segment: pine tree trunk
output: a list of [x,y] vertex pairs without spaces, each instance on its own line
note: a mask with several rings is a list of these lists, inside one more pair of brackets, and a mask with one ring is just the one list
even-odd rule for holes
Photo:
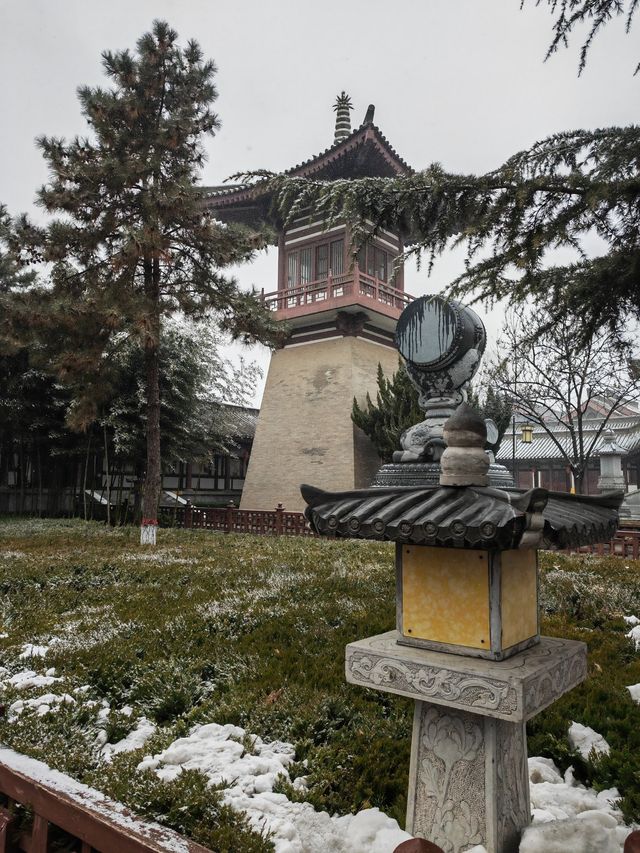
[[108,446],[107,437],[106,425],[103,424],[103,434],[106,472],[106,488],[107,510],[106,509],[107,517],[107,526],[111,526],[111,508],[110,504],[111,500],[111,479],[110,481],[111,474],[109,466]]
[[[159,314],[155,313],[152,319],[152,327],[148,333],[144,352],[147,404],[146,447],[146,471],[143,497],[141,531],[141,544],[156,545],[157,517],[161,486],[160,404],[159,383],[159,353],[160,323]],[[156,287],[152,285],[153,296],[157,293]]]

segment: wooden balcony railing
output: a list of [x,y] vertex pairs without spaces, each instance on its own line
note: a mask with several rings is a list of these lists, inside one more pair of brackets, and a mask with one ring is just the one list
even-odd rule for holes
[[352,271],[335,276],[329,275],[326,279],[310,282],[299,287],[262,294],[262,301],[271,310],[285,312],[305,306],[314,306],[319,310],[325,302],[327,308],[332,303],[343,301],[349,298],[363,298],[400,312],[414,299],[410,295],[381,280],[363,273],[356,266]]

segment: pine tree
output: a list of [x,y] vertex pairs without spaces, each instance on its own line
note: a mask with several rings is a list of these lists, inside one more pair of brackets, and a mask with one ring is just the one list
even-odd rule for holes
[[[366,395],[365,407],[361,407],[354,397],[351,420],[370,438],[380,457],[385,462],[391,462],[394,450],[400,450],[400,437],[406,429],[423,420],[426,415],[419,405],[419,393],[409,378],[404,362],[399,360],[398,371],[389,379],[385,378],[380,362],[378,366],[377,381],[378,388],[375,404],[371,399],[370,394]],[[498,439],[488,448],[495,452],[511,419],[512,406],[508,399],[490,387],[481,395],[472,386],[468,390],[468,402],[478,410],[482,417],[493,420],[498,430]]]
[[398,370],[390,379],[385,378],[380,362],[378,366],[377,381],[378,388],[375,404],[367,392],[365,405],[362,409],[355,398],[353,402],[352,421],[370,438],[380,457],[385,462],[390,462],[394,451],[400,449],[400,437],[404,430],[424,419],[424,414],[418,404],[418,393],[408,376],[404,363],[400,360]]
[[259,235],[214,221],[202,204],[196,182],[205,157],[202,141],[220,126],[210,107],[217,95],[213,82],[215,65],[203,59],[199,46],[191,40],[184,49],[177,44],[177,35],[165,22],[155,21],[151,32],[140,37],[134,55],[128,51],[102,53],[104,70],[111,83],[110,89],[81,87],[77,94],[92,135],[69,142],[44,136],[37,141],[50,168],[51,181],[39,191],[39,203],[56,218],[46,227],[36,227],[24,218],[16,224],[12,243],[22,263],[48,263],[51,270],[51,286],[34,287],[13,300],[12,335],[46,335],[58,352],[50,365],[75,390],[77,423],[89,423],[97,416],[114,354],[130,339],[135,339],[145,358],[146,458],[142,537],[154,542],[161,477],[159,365],[162,319],[176,312],[198,319],[211,312],[220,329],[246,341],[275,342],[281,331],[253,294],[242,293],[233,279],[220,274],[220,267],[248,260],[262,243]]

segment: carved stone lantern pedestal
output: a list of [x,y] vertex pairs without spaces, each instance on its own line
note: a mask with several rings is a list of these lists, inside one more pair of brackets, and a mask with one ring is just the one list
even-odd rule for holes
[[448,853],[458,853],[481,843],[492,853],[516,853],[522,830],[530,821],[525,722],[585,679],[587,668],[586,646],[581,642],[543,637],[537,645],[504,661],[492,661],[399,645],[395,630],[349,644],[346,650],[346,678],[349,683],[410,697],[415,700],[406,828],[412,834],[440,845]]
[[396,542],[396,630],[347,645],[346,678],[354,684],[415,699],[406,830],[435,843],[447,853],[460,853],[482,843],[489,853],[517,853],[522,832],[530,820],[525,722],[587,677],[585,644],[539,636],[537,548],[565,548],[609,539],[617,527],[622,491],[596,497],[557,494],[540,488],[525,492],[496,488],[487,453],[487,423],[465,403],[465,386],[476,370],[485,344],[484,327],[471,309],[439,299],[422,298],[404,310],[396,336],[426,413],[425,421],[405,431],[394,460],[400,467],[439,462],[439,482],[415,483],[412,477],[398,479],[403,485],[386,485],[383,477],[374,488],[332,494],[303,485],[307,517],[318,534]]
[[486,435],[484,421],[463,403],[443,429],[447,445],[441,459],[440,487],[373,489],[331,494],[303,486],[308,518],[319,533],[395,541],[397,570],[396,601],[396,630],[349,644],[346,653],[346,678],[351,683],[414,698],[415,702],[406,828],[412,834],[438,844],[447,853],[461,853],[480,843],[491,853],[517,853],[522,832],[530,820],[525,722],[586,678],[586,646],[579,642],[539,637],[536,549],[544,544],[563,548],[572,536],[586,543],[615,528],[621,494],[596,498],[553,495],[539,488],[525,493],[501,491],[485,484],[489,462],[482,449]]

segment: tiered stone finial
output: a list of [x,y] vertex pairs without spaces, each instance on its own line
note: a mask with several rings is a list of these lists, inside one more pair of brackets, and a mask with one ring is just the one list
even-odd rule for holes
[[336,113],[336,120],[334,138],[334,144],[339,142],[348,137],[351,133],[351,127],[350,112],[353,108],[350,97],[343,91],[337,98],[333,108]]
[[449,486],[489,486],[488,472],[490,463],[489,458],[484,449],[487,436],[486,424],[477,411],[465,403],[461,403],[444,425],[444,440],[447,445],[441,458],[441,466],[440,485]]

